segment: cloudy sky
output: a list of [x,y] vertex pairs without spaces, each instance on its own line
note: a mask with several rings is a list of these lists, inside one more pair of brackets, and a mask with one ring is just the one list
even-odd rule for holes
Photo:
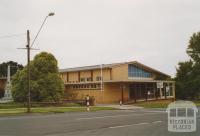
[[[31,33],[31,38],[33,39],[41,24],[46,15],[51,11],[55,12],[55,16],[49,17],[38,38],[33,47],[41,49],[38,51],[32,51],[32,59],[37,52],[46,51],[53,53],[58,60],[59,64],[59,68],[63,68],[80,66],[98,64],[104,64],[108,63],[129,61],[136,60],[173,76],[175,75],[177,63],[188,59],[185,51],[187,47],[190,36],[195,32],[200,31],[200,0],[142,0],[0,0],[0,62],[12,60],[16,61],[24,65],[26,64],[26,51],[16,49],[26,46],[26,30],[29,29]],[[7,37],[5,36],[16,34],[19,36]]]

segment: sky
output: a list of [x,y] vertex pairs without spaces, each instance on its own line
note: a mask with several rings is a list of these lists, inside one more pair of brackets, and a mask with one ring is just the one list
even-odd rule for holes
[[[54,16],[48,18],[33,47],[41,50],[31,50],[31,60],[37,54],[43,51],[51,52],[58,61],[59,68],[65,68],[109,63],[133,61],[138,61],[148,66],[152,67],[172,76],[175,75],[178,62],[185,61],[189,59],[186,53],[189,40],[193,33],[200,31],[200,0],[112,0],[0,0],[0,63],[12,60],[25,65],[27,64],[26,50],[22,50],[16,49],[25,47],[26,43],[26,30],[30,30],[31,40],[33,40],[44,19],[50,12],[55,12]],[[5,37],[16,34],[18,36]]]

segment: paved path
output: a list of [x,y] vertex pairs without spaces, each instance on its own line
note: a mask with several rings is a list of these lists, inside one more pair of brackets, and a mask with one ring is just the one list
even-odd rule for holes
[[103,107],[101,106],[106,107],[110,107],[123,110],[132,110],[139,109],[143,109],[143,107],[140,107],[132,105],[120,105],[114,104],[116,105],[112,104],[114,105],[106,104],[102,104],[97,106]]
[[193,133],[171,133],[167,131],[167,115],[165,111],[163,110],[148,109],[150,110],[142,109],[136,109],[132,110],[125,110],[103,111],[93,112],[71,113],[66,113],[43,115],[32,115],[28,116],[8,117],[0,117],[0,136],[200,136],[200,115],[198,115],[197,124],[198,122],[197,128],[198,128],[197,132]]

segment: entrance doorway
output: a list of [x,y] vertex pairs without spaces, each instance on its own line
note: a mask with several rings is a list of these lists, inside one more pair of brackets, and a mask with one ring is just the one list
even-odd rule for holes
[[130,84],[129,87],[129,98],[132,99],[144,99],[151,98],[155,98],[155,91],[156,91],[155,87],[155,83],[132,83],[134,84]]

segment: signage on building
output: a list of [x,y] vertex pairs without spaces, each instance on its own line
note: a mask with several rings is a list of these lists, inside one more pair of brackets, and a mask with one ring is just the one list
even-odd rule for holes
[[168,93],[170,89],[170,87],[168,86],[166,86],[166,92]]
[[157,88],[163,88],[163,82],[157,82]]

